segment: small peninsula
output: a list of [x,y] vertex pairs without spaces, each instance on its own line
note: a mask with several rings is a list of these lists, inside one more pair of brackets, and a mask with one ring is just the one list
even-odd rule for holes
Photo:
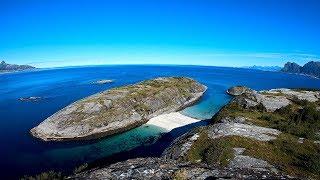
[[12,64],[8,64],[4,61],[3,60],[0,64],[0,73],[12,72],[19,71],[34,69],[35,69],[35,67],[28,65],[20,65]]
[[30,131],[33,136],[46,141],[55,141],[74,140],[93,139],[108,136],[126,131],[146,123],[152,118],[160,115],[178,111],[196,102],[206,91],[207,87],[199,83],[192,79],[183,77],[166,77],[147,80],[136,84],[115,88],[101,92],[75,102],[69,105],[51,116]]

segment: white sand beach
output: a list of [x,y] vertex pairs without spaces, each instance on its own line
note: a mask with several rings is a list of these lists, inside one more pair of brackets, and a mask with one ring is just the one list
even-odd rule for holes
[[180,127],[197,122],[201,121],[202,120],[195,119],[184,115],[178,112],[172,112],[174,113],[164,114],[160,115],[150,119],[146,124],[153,125],[160,127],[167,130],[168,132],[172,130],[173,129]]

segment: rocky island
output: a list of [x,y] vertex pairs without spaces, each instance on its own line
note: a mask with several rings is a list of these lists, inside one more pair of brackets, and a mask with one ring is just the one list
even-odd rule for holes
[[24,101],[35,102],[40,101],[42,98],[43,100],[43,98],[36,96],[31,96],[29,97],[23,97],[19,98],[20,101]]
[[95,84],[100,85],[114,82],[114,80],[106,79],[102,79],[100,80],[99,80],[91,82],[91,84]]
[[320,109],[320,92],[296,89],[274,89],[266,91],[257,91],[241,86],[228,89],[228,94],[234,94],[234,98],[213,117],[209,126],[196,128],[175,140],[163,153],[161,157],[132,159],[107,166],[84,171],[68,178],[74,179],[216,179],[220,178],[239,179],[319,179],[320,175]]
[[112,89],[98,93],[75,102],[69,105],[51,116],[30,131],[33,136],[46,141],[56,141],[73,140],[92,139],[111,135],[129,130],[145,123],[152,118],[164,114],[178,111],[196,102],[206,91],[207,87],[189,78],[179,77],[167,77],[148,80],[135,84]]

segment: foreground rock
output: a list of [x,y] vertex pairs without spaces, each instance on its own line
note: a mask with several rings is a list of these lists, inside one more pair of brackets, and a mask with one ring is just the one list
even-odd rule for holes
[[144,81],[136,84],[108,90],[88,97],[71,104],[51,116],[30,131],[33,136],[41,139],[47,141],[51,140],[56,141],[69,140],[90,139],[97,138],[110,135],[128,130],[146,123],[150,119],[161,114],[173,112],[180,110],[196,102],[203,94],[206,90],[206,87],[193,80],[188,78],[171,77],[169,78],[160,78]]
[[250,169],[226,168],[221,168],[212,166],[202,165],[197,165],[189,163],[182,163],[175,160],[171,160],[160,158],[138,158],[114,164],[110,166],[95,170],[89,171],[84,172],[68,178],[69,179],[109,179],[113,180],[120,179],[137,179],[141,180],[148,179],[158,180],[167,179],[197,179],[201,180],[210,179],[260,179],[262,178],[279,179],[286,177],[265,171]]

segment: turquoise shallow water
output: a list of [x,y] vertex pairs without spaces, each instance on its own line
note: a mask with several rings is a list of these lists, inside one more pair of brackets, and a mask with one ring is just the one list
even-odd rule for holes
[[42,159],[36,165],[40,166],[46,159],[46,166],[56,167],[57,166],[63,167],[65,162],[69,163],[74,162],[74,164],[81,162],[89,161],[93,159],[97,159],[108,156],[118,152],[127,151],[136,147],[142,143],[143,141],[145,145],[154,143],[160,136],[166,130],[156,126],[150,125],[143,125],[130,131],[125,132],[108,138],[103,139],[97,142],[75,146],[54,148],[50,150],[44,151],[37,154],[31,153],[20,153],[19,161],[24,163],[24,166],[34,166],[35,164],[34,159]]
[[[0,171],[0,179],[15,179],[25,174],[31,174],[52,169],[71,172],[74,167],[87,162],[92,162],[98,159],[107,157],[114,161],[128,157],[130,158],[153,153],[157,155],[168,145],[169,139],[161,138],[163,144],[153,146],[148,149],[146,145],[151,144],[158,139],[163,130],[152,126],[147,127],[142,126],[119,135],[92,141],[72,142],[59,143],[55,142],[43,142],[33,138],[29,134],[29,130],[60,109],[77,100],[104,90],[162,76],[185,76],[190,77],[206,85],[208,89],[204,96],[197,104],[183,110],[183,114],[200,119],[209,119],[224,105],[231,99],[225,92],[229,87],[236,85],[245,85],[257,90],[276,88],[320,88],[320,80],[304,76],[274,72],[266,72],[253,70],[230,68],[198,66],[93,66],[91,67],[80,67],[44,70],[32,72],[23,72],[0,75],[0,118],[0,141],[2,145],[0,151]],[[19,97],[40,96],[45,98],[38,102],[20,102]],[[114,79],[114,83],[99,85],[94,85],[90,82],[100,79]],[[174,137],[192,128],[192,127],[181,128],[170,134]],[[116,153],[134,149],[130,152],[116,156]]]

